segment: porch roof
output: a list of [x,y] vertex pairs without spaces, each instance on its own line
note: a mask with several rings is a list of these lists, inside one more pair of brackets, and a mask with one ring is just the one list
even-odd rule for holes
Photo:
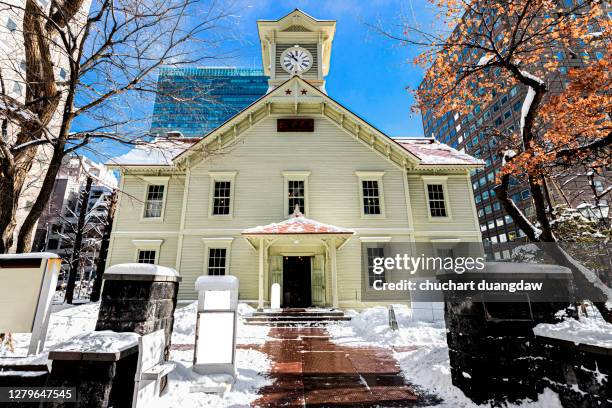
[[275,235],[299,235],[308,234],[315,235],[319,234],[332,235],[353,235],[355,231],[348,229],[319,222],[305,217],[300,213],[292,215],[288,220],[277,223],[273,223],[266,225],[253,227],[242,231],[242,235],[248,236]]

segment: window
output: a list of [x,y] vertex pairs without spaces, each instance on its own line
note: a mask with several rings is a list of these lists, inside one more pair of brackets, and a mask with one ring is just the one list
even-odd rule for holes
[[49,239],[47,243],[47,249],[50,250],[54,250],[58,249],[59,244],[59,240],[57,239]]
[[138,263],[151,264],[155,264],[156,256],[156,251],[154,250],[138,250],[138,257],[137,261]]
[[226,274],[226,258],[227,252],[226,248],[209,248],[208,257],[208,275],[219,276]]
[[384,217],[384,199],[382,179],[384,173],[380,172],[355,172],[359,178],[362,217],[367,217],[376,216]]
[[208,172],[211,179],[209,207],[209,217],[233,217],[235,177],[237,172]]
[[7,20],[6,25],[7,29],[11,32],[15,32],[17,28],[17,25],[14,20],[13,20],[9,17]]
[[362,180],[363,202],[363,211],[365,215],[378,215],[381,213],[380,206],[380,199],[378,181],[376,180]]
[[368,281],[369,287],[373,286],[375,281],[379,280],[385,283],[385,272],[380,274],[374,273],[374,258],[384,258],[385,256],[383,247],[366,247],[367,253],[368,277]]
[[308,215],[308,177],[311,173],[308,171],[285,171],[283,174],[285,182],[285,197],[284,210],[286,215],[290,215],[294,212],[296,204],[299,205],[300,211],[303,215]]
[[305,211],[305,197],[304,180],[288,180],[288,212],[292,214],[296,207],[299,207],[299,210],[303,215]]
[[428,184],[427,187],[428,199],[430,215],[432,217],[447,217],[447,213],[443,188],[443,184]]
[[216,276],[229,275],[231,244],[234,238],[228,237],[229,238],[219,237],[210,237],[208,238],[202,238],[204,246],[205,261],[204,266],[204,274]]
[[22,96],[22,86],[19,82],[15,81],[13,81],[13,93],[18,96]]
[[214,184],[213,209],[213,215],[229,215],[230,211],[231,189],[231,181],[215,181]]
[[161,218],[162,214],[164,198],[165,185],[147,185],[147,194],[145,204],[145,211],[144,218]]

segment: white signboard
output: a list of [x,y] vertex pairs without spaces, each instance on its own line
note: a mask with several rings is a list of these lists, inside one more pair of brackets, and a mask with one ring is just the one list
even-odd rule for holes
[[197,279],[195,286],[198,293],[198,310],[196,328],[196,340],[194,350],[194,361],[193,370],[200,374],[209,375],[215,375],[219,374],[235,376],[235,357],[236,327],[237,323],[236,316],[239,283],[235,276],[203,276]]
[[195,364],[233,364],[234,356],[234,349],[233,344],[235,323],[234,325],[235,312],[217,312],[215,313],[199,313],[198,330],[197,336],[198,340],[195,352]]
[[0,279],[3,283],[0,287],[0,332],[25,333],[32,333],[28,354],[35,354],[41,351],[45,340],[52,299],[56,286],[61,266],[61,260],[58,255],[50,253],[30,253],[24,254],[0,255]]

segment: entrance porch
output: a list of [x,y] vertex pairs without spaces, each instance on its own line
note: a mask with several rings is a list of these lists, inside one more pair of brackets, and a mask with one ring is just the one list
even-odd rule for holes
[[282,222],[247,229],[241,233],[247,241],[258,253],[258,309],[263,310],[270,298],[271,288],[274,283],[279,283],[281,290],[281,308],[300,307],[320,307],[329,306],[338,308],[337,253],[355,233],[351,230],[323,223],[306,218],[297,209],[290,218]]

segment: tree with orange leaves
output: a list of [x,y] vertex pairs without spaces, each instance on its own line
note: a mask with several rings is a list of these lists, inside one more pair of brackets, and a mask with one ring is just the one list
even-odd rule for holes
[[[500,88],[508,89],[520,83],[528,89],[521,109],[520,128],[512,135],[494,128],[491,132],[502,138],[500,153],[504,162],[495,188],[496,196],[507,212],[532,242],[559,242],[551,225],[552,214],[547,205],[544,179],[560,169],[574,169],[582,167],[592,172],[610,165],[611,120],[610,77],[610,21],[604,14],[605,1],[601,0],[575,0],[571,2],[556,0],[428,0],[440,10],[439,16],[453,33],[427,32],[417,25],[405,24],[400,35],[381,31],[405,45],[418,46],[421,52],[413,62],[428,69],[422,85],[416,92],[417,109],[432,109],[435,116],[440,117],[448,113],[468,115],[479,105],[486,106]],[[572,270],[581,298],[592,299],[607,321],[612,322],[612,313],[604,304],[612,298],[612,290],[601,282],[593,272],[579,263],[557,245],[549,245],[547,251],[562,265],[568,266]],[[576,55],[578,49],[604,52],[607,57],[587,61],[584,68],[571,70],[566,78],[569,84],[561,91],[553,92],[550,77],[562,82],[558,53]],[[532,223],[525,213],[515,205],[508,193],[511,177],[521,180],[529,187],[534,206],[536,223]]]

